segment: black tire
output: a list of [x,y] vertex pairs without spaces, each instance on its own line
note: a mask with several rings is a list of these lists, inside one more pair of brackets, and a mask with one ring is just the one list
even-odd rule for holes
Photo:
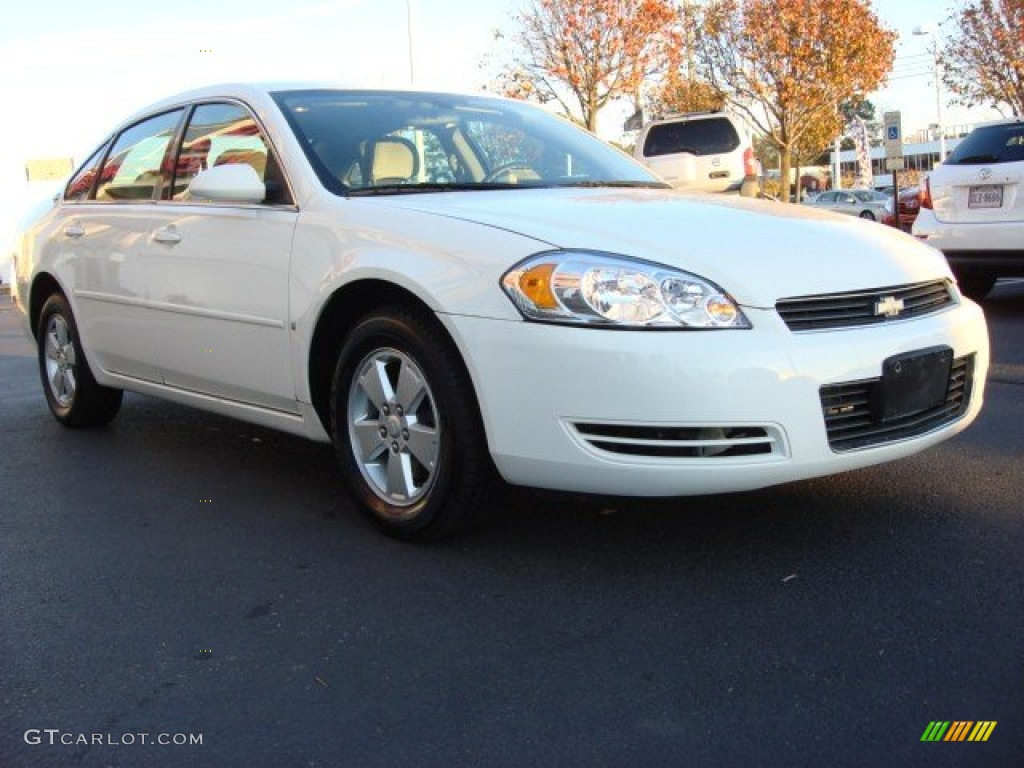
[[123,398],[122,390],[100,386],[93,376],[83,351],[76,322],[65,297],[59,293],[48,298],[42,309],[37,330],[38,365],[44,392],[51,412],[60,423],[69,427],[94,427],[108,424],[118,414]]
[[962,271],[956,270],[955,273],[960,290],[963,294],[972,299],[979,301],[983,299],[990,293],[996,282],[997,276],[991,272],[980,270],[969,270]]
[[876,221],[876,216],[870,211],[866,210],[859,213],[859,218],[872,221]]
[[390,536],[407,540],[436,540],[480,526],[493,514],[494,503],[485,504],[484,493],[500,483],[488,453],[486,439],[474,390],[459,354],[442,327],[428,314],[398,304],[377,310],[360,319],[341,347],[334,371],[331,394],[331,426],[335,450],[344,481],[365,512]]

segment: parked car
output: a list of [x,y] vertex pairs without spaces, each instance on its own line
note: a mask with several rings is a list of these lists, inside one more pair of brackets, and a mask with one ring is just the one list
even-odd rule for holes
[[882,219],[885,212],[885,205],[888,198],[883,194],[873,190],[857,189],[849,190],[834,190],[826,191],[804,201],[804,205],[856,216],[863,219],[874,221]]
[[898,214],[893,212],[891,192],[888,196],[885,207],[885,212],[881,220],[887,225],[895,227],[905,232],[911,232],[913,223],[915,221],[920,208],[920,200],[921,190],[919,186],[901,188],[898,198]]
[[681,114],[649,123],[640,130],[633,155],[673,187],[706,192],[742,192],[748,196],[756,196],[758,167],[753,150],[751,133],[737,116],[725,111],[712,111]]
[[692,495],[749,489],[873,465],[916,453],[965,429],[981,409],[989,352],[983,314],[958,292],[942,254],[908,237],[797,206],[681,193],[597,138],[538,108],[510,100],[429,93],[224,85],[165,99],[119,125],[77,170],[62,195],[21,233],[15,261],[17,306],[36,345],[43,392],[54,417],[69,428],[103,425],[116,417],[124,389],[160,397],[334,444],[342,477],[359,505],[392,536],[432,539],[477,523],[492,512],[495,481],[569,491],[634,496]]
[[1024,275],[1024,116],[978,126],[954,148],[944,163],[936,167],[926,178],[921,200],[921,210],[913,226],[914,234],[945,253],[965,293],[976,298],[982,298],[989,293],[998,277]]

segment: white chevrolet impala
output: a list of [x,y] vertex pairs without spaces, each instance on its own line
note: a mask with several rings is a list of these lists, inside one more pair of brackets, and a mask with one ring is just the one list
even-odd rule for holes
[[873,465],[913,454],[963,430],[980,410],[989,355],[984,315],[960,293],[941,253],[889,228],[794,206],[675,192],[638,163],[561,119],[522,103],[478,96],[243,85],[206,88],[166,100],[120,124],[73,175],[60,196],[19,234],[14,298],[36,343],[44,394],[55,418],[71,428],[107,424],[119,410],[123,389],[162,397],[333,444],[351,494],[390,535],[432,539],[476,523],[488,513],[488,492],[496,481],[589,493],[640,496],[704,494],[755,488]]

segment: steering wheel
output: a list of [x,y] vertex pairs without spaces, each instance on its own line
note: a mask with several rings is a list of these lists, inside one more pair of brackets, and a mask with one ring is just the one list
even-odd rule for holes
[[524,171],[529,174],[531,179],[539,179],[540,177],[536,170],[531,166],[523,161],[514,160],[506,163],[497,165],[482,179],[482,183],[491,183],[497,181],[503,176],[511,176],[513,171]]

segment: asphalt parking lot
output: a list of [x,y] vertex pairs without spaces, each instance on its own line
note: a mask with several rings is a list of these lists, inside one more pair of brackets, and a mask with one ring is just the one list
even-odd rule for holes
[[[31,346],[19,333],[6,295],[0,300],[0,766],[211,766],[982,766],[996,768],[1024,765],[1024,504],[1024,282],[1003,283],[986,303],[995,359],[985,410],[971,430],[929,452],[893,465],[747,494],[652,502],[588,500],[522,492],[504,496],[504,521],[484,532],[436,546],[411,546],[383,538],[351,508],[338,485],[330,448],[151,399],[131,395],[111,428],[95,431],[64,430],[50,417],[41,393]],[[920,741],[933,721],[997,722],[984,743]]]

